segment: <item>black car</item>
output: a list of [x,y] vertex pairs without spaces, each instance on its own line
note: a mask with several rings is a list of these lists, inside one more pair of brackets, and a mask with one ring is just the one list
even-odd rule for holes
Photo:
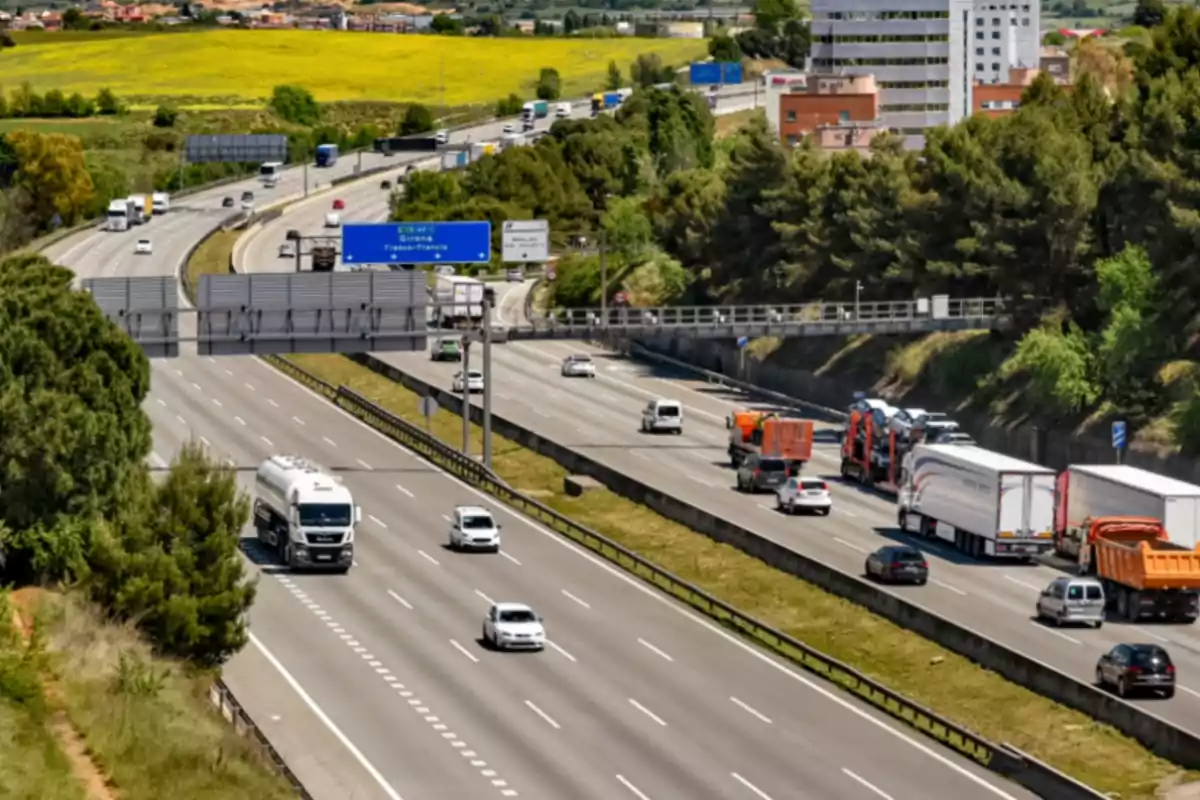
[[1119,696],[1124,697],[1139,691],[1156,693],[1165,698],[1172,698],[1175,693],[1175,668],[1167,651],[1159,645],[1149,644],[1119,644],[1099,658],[1096,668],[1096,684],[1101,687],[1113,687]]
[[241,196],[242,202],[247,203],[254,203],[254,193],[251,191],[244,191]]
[[882,547],[867,557],[864,568],[866,576],[887,583],[912,583],[918,585],[926,584],[929,573],[927,560],[922,552],[912,547],[893,545]]
[[223,197],[222,206],[228,208],[234,206],[235,202],[232,196]]
[[380,183],[381,190],[389,190],[392,188],[392,184],[390,180],[382,180]]

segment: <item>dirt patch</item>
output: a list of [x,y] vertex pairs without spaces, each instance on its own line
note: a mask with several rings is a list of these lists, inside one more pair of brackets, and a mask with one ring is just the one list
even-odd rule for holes
[[[46,698],[53,711],[50,720],[50,729],[68,760],[74,774],[84,789],[89,800],[119,800],[119,796],[112,787],[110,781],[92,757],[85,741],[63,708],[64,704],[60,689],[52,677],[38,669]],[[27,646],[33,636],[35,624],[35,610],[42,590],[35,588],[22,588],[11,593],[14,625]]]

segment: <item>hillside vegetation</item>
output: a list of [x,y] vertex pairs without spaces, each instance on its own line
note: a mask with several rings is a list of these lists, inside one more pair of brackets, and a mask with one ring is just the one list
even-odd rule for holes
[[665,63],[682,64],[706,53],[704,40],[611,38],[605,39],[480,38],[371,34],[352,32],[281,30],[215,30],[88,40],[78,39],[58,47],[50,34],[34,45],[21,45],[0,54],[0,80],[12,86],[27,82],[38,90],[57,89],[88,94],[106,86],[136,104],[169,100],[204,105],[263,104],[277,84],[294,83],[306,87],[319,101],[378,100],[455,106],[491,102],[510,93],[530,94],[541,68],[554,67],[561,76],[564,96],[578,96],[602,88],[610,61],[627,64],[643,53],[657,53]]

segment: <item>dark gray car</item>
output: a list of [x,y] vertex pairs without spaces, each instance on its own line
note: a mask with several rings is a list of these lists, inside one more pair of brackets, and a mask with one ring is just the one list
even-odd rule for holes
[[922,552],[912,547],[892,545],[880,548],[868,556],[864,565],[864,570],[867,576],[886,583],[910,583],[918,585],[925,585],[929,575],[927,559]]
[[751,454],[743,460],[737,471],[737,487],[739,491],[747,492],[776,491],[785,484],[789,475],[787,463],[784,459],[778,458],[766,457],[756,454]]
[[1153,692],[1169,699],[1175,695],[1175,668],[1167,651],[1158,645],[1148,644],[1118,644],[1100,658],[1096,668],[1096,683],[1102,687],[1113,687],[1119,696],[1126,697],[1135,692]]

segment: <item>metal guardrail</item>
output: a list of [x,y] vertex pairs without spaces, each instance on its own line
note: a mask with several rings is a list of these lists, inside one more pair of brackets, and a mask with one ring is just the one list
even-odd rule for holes
[[236,700],[232,693],[221,679],[217,679],[210,688],[209,694],[210,700],[226,720],[232,724],[236,732],[251,739],[260,747],[273,768],[288,782],[302,800],[313,800],[312,796],[288,766],[258,726]]
[[723,625],[866,701],[896,719],[992,771],[1032,787],[1034,774],[1040,785],[1054,787],[1046,796],[1059,800],[1095,800],[1104,796],[1034,759],[1025,757],[1011,747],[998,745],[937,714],[842,663],[757,620],[594,531],[512,488],[491,470],[350,389],[333,386],[287,360],[276,356],[263,356],[267,362],[385,435],[464,481],[479,488],[511,508],[571,540]]
[[677,306],[646,308],[617,307],[564,309],[548,315],[534,317],[507,329],[506,339],[587,338],[607,333],[633,337],[675,332],[708,338],[751,336],[843,335],[858,332],[878,333],[999,328],[1009,324],[1007,301],[999,298],[922,298],[917,300],[855,303],[821,302],[793,305],[723,306]]

